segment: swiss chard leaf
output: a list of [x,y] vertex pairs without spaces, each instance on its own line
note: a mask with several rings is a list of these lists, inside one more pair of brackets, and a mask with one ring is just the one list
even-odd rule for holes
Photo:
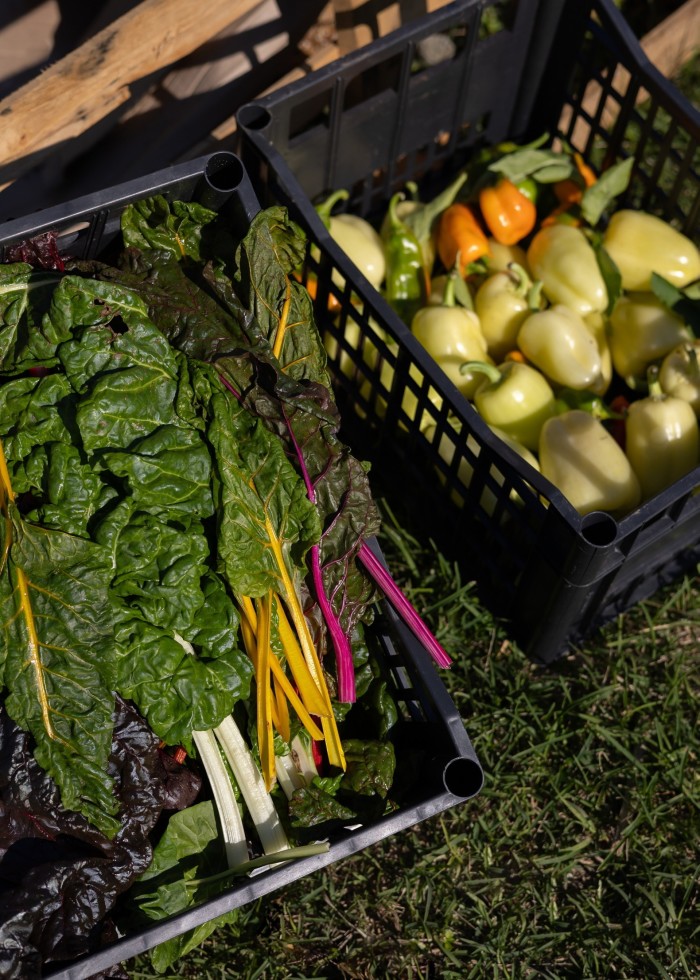
[[57,338],[53,333],[51,321],[45,319],[53,292],[60,276],[55,273],[35,270],[26,263],[0,264],[0,373],[15,374],[39,364],[49,365],[53,362]]
[[97,273],[101,278],[138,291],[147,305],[151,320],[176,348],[191,357],[202,361],[233,351],[237,346],[250,343],[246,333],[246,314],[223,273],[181,261],[170,251],[138,251],[133,249],[123,254],[119,269],[106,266],[100,268]]
[[250,660],[238,647],[238,615],[221,579],[210,569],[208,540],[201,524],[178,525],[141,512],[133,513],[130,499],[112,510],[96,529],[95,536],[112,554],[116,571],[111,591],[116,623],[118,690],[137,704],[155,732],[169,744],[181,744],[192,750],[191,731],[215,727],[231,712],[237,700],[248,695],[253,670]]
[[[202,894],[203,889],[189,886],[193,880],[214,875],[221,870],[222,852],[216,815],[211,801],[204,801],[171,816],[167,826],[155,849],[152,862],[131,893],[130,902],[135,911],[130,927],[135,930],[151,920],[159,920],[182,911],[206,896]],[[150,954],[151,962],[156,972],[163,973],[182,956],[200,944],[224,922],[233,924],[238,916],[237,910],[200,925],[158,945]],[[220,883],[214,891],[221,891]]]
[[131,204],[125,211],[122,218],[122,234],[125,246],[145,250],[157,249],[169,252],[178,259],[187,258],[199,263],[205,261],[213,255],[233,254],[234,246],[233,239],[220,220],[217,213],[195,202],[169,201],[160,194]]
[[[25,977],[42,975],[47,964],[77,957],[97,949],[115,933],[109,917],[118,899],[148,866],[152,855],[150,836],[163,810],[188,805],[199,784],[183,766],[165,767],[156,737],[133,707],[117,698],[109,770],[119,798],[120,831],[111,840],[90,825],[85,817],[62,806],[58,788],[34,760],[30,737],[11,722],[5,710],[0,706],[0,843],[3,860],[3,898],[0,907],[0,974],[4,977]],[[189,784],[183,794],[183,782]]]
[[337,799],[334,795],[330,793],[315,779],[311,784],[295,791],[289,803],[289,810],[292,826],[297,828],[312,827],[327,823],[331,821],[349,821],[356,818],[356,812]]
[[235,593],[255,597],[279,591],[283,565],[294,578],[304,566],[304,558],[310,546],[318,540],[321,530],[317,511],[308,498],[304,484],[286,457],[283,446],[258,419],[252,416],[213,378],[218,390],[212,390],[210,400],[208,438],[215,451],[219,497],[217,511],[219,516],[218,549],[229,582]]
[[12,718],[35,737],[37,761],[59,785],[65,807],[82,812],[99,828],[111,836],[118,829],[117,802],[107,768],[113,725],[115,666],[115,648],[108,588],[111,572],[111,557],[106,549],[79,537],[26,524],[5,493],[0,572],[0,658],[7,695],[6,708]]
[[27,512],[26,517],[30,522],[84,537],[90,537],[90,528],[94,518],[116,495],[116,491],[101,480],[99,475],[84,462],[78,449],[73,443],[50,442],[43,445],[35,446],[25,460],[23,466],[16,469],[13,475],[13,485],[17,493],[28,492],[36,502],[33,508]]
[[367,796],[378,796],[385,799],[392,785],[396,762],[393,744],[387,740],[377,741],[348,739],[344,742],[348,767],[341,783],[341,791]]
[[17,378],[0,385],[0,437],[3,441],[5,455],[9,462],[22,460],[36,447],[51,442],[71,442],[71,433],[66,424],[66,418],[63,409],[66,401],[72,394],[71,387],[62,375],[49,375],[44,377],[27,377]]
[[325,351],[314,323],[313,306],[307,291],[293,277],[294,270],[301,266],[305,253],[305,235],[289,217],[285,208],[274,207],[259,212],[238,249],[236,282],[237,292],[242,302],[250,311],[263,336],[278,358],[282,370],[292,378],[320,381],[330,389],[330,377],[327,372]]

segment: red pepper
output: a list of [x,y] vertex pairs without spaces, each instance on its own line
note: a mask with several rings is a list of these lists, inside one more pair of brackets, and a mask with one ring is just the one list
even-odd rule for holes
[[609,404],[610,411],[619,417],[606,420],[606,426],[608,430],[620,447],[624,450],[626,442],[626,415],[630,402],[624,395],[617,395]]

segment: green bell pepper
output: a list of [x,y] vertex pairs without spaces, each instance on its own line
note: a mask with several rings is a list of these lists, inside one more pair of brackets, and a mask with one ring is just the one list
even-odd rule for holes
[[488,425],[499,429],[534,453],[538,447],[540,432],[546,420],[555,415],[557,410],[553,391],[546,378],[535,367],[516,361],[507,361],[498,366],[482,362],[468,362],[463,365],[463,371],[471,376],[485,375],[485,380],[476,388],[473,399],[478,411]]
[[427,301],[428,283],[422,249],[415,235],[401,218],[397,210],[399,203],[404,200],[404,192],[399,192],[391,198],[387,214],[388,220],[382,229],[386,267],[384,293],[389,303],[405,323],[409,324],[415,314]]

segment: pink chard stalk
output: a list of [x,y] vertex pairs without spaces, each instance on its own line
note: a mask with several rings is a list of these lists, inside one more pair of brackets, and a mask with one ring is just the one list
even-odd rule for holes
[[410,602],[403,593],[384,566],[374,554],[365,542],[361,543],[359,553],[359,558],[369,574],[399,615],[421,643],[428,651],[438,666],[445,668],[450,668],[452,662],[445,650],[426,625]]

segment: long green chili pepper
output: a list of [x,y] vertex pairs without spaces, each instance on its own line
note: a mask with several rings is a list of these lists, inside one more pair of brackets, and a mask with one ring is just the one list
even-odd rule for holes
[[398,204],[406,198],[403,192],[397,192],[390,200],[388,208],[388,222],[385,226],[384,248],[386,263],[385,294],[388,301],[405,323],[410,324],[414,315],[427,301],[427,280],[422,250],[417,238],[398,214]]

